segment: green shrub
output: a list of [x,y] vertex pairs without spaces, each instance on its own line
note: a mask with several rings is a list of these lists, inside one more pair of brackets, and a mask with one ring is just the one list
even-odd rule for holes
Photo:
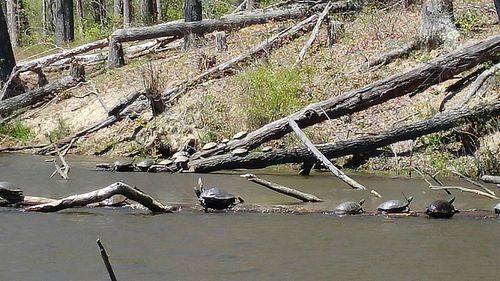
[[485,14],[480,12],[476,10],[472,10],[468,9],[463,13],[456,16],[455,19],[456,25],[461,29],[467,32],[470,32],[476,30],[476,29],[485,25],[487,21],[487,18]]
[[270,66],[259,66],[242,74],[240,78],[242,82],[244,90],[247,95],[245,112],[249,128],[254,128],[259,127],[269,122],[285,116],[289,114],[300,107],[302,103],[300,98],[301,84],[301,73],[299,69],[294,67],[286,68],[274,68]]
[[19,141],[27,141],[33,138],[33,132],[32,132],[30,127],[25,124],[22,121],[18,120],[11,123],[3,124],[0,125],[0,135],[2,135],[7,136]]
[[57,142],[70,133],[70,129],[63,118],[59,117],[57,120],[57,124],[56,128],[48,133],[48,137],[50,142],[53,143]]

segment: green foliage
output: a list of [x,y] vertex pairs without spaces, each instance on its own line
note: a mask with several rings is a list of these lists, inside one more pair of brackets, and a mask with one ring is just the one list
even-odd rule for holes
[[242,74],[240,78],[248,98],[246,102],[246,109],[244,109],[247,117],[247,121],[250,128],[259,127],[273,120],[286,116],[301,106],[300,92],[301,90],[301,73],[299,69],[294,67],[286,68],[276,68],[267,65],[263,66],[259,66]]
[[56,128],[48,133],[48,137],[50,142],[53,143],[57,142],[70,133],[70,129],[63,118],[59,117],[57,120],[57,124]]
[[475,10],[468,9],[464,13],[460,14],[455,17],[455,22],[457,26],[458,27],[463,30],[467,32],[470,32],[476,30],[476,29],[485,25],[487,21],[487,17],[485,13]]
[[7,136],[19,141],[27,141],[33,138],[33,132],[32,132],[30,127],[25,124],[21,121],[20,120],[16,120],[16,121],[10,123],[4,124],[0,124],[0,135],[2,135]]

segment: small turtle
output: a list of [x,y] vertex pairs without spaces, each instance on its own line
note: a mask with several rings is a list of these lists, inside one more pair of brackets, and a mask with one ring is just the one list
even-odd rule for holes
[[238,148],[234,149],[231,153],[233,154],[231,155],[238,156],[244,156],[250,152],[246,149],[242,148]]
[[495,214],[499,215],[500,217],[500,203],[497,203],[494,208]]
[[10,182],[5,181],[1,181],[0,184],[0,189],[2,189],[2,196],[1,194],[0,199],[4,198],[3,199],[7,200],[7,202],[11,203],[15,203],[22,202],[24,199],[23,191],[16,185]]
[[460,211],[456,210],[452,204],[455,200],[455,197],[450,198],[452,199],[446,200],[436,200],[429,204],[425,211],[425,214],[432,218],[451,218],[454,214],[459,212]]
[[148,171],[148,170],[151,166],[155,164],[155,161],[152,159],[145,159],[137,164],[136,167],[140,170],[144,172]]
[[134,164],[133,163],[135,159],[131,161],[122,161],[118,160],[113,163],[112,167],[112,171],[125,172],[130,172],[135,170]]
[[217,147],[217,143],[213,142],[210,142],[206,144],[202,147],[202,150],[210,150],[216,147]]
[[363,199],[358,203],[351,201],[344,202],[339,205],[335,208],[333,212],[334,214],[339,216],[348,215],[353,215],[357,214],[364,213],[362,206],[365,201],[365,199]]
[[270,146],[264,146],[266,147],[262,148],[262,152],[268,152],[272,151],[273,148]]
[[221,140],[221,143],[226,144],[230,141],[229,139],[225,138]]
[[158,165],[166,166],[170,165],[174,163],[174,161],[170,159],[163,159],[165,160],[160,160],[162,161],[158,162]]
[[411,196],[407,198],[403,193],[403,195],[407,201],[405,202],[398,200],[390,200],[383,203],[379,205],[377,209],[379,212],[384,214],[389,213],[406,213],[410,212],[409,204],[410,204],[413,199],[413,197]]
[[174,159],[174,160],[178,158],[179,157],[187,157],[190,155],[185,151],[179,151],[177,152],[172,155],[172,159]]
[[[239,203],[243,203],[245,201],[241,197],[237,197],[217,187],[214,187],[207,190],[204,189],[203,184],[201,178],[198,180],[199,188],[200,189],[194,188],[196,196],[197,196],[200,203],[204,208],[205,212],[208,212],[208,209],[222,210],[229,209],[235,206]],[[240,202],[235,202],[237,198]]]
[[232,139],[238,140],[243,138],[247,136],[248,132],[246,131],[241,131],[237,133],[232,137]]
[[176,158],[175,158],[174,162],[179,170],[183,170],[187,169],[187,164],[189,160],[190,159],[186,156],[180,156]]

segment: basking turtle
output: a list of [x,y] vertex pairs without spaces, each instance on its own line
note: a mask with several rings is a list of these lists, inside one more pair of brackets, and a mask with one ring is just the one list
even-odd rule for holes
[[413,197],[411,196],[407,198],[403,193],[403,195],[407,201],[405,202],[398,200],[390,200],[383,203],[379,205],[377,209],[379,212],[384,214],[389,213],[406,213],[410,212],[409,204],[410,204],[413,199]]
[[2,195],[1,193],[0,199],[4,199],[8,201],[7,202],[11,203],[15,203],[22,202],[24,199],[23,191],[16,185],[10,182],[5,181],[1,181],[0,184],[0,190],[2,190]]
[[155,161],[152,159],[145,159],[137,164],[136,167],[140,170],[144,172],[148,171],[149,168],[155,164]]
[[344,202],[339,205],[335,208],[333,212],[334,214],[339,216],[360,214],[365,212],[362,207],[362,206],[365,201],[365,199],[363,199],[358,203],[351,201]]
[[241,131],[237,133],[232,137],[232,139],[237,140],[242,139],[247,136],[248,132],[246,131]]
[[112,166],[112,171],[125,172],[130,172],[135,170],[134,164],[132,163],[136,160],[135,159],[131,161],[127,160],[128,161],[121,161],[119,160],[115,161]]
[[265,152],[269,152],[273,150],[274,149],[270,146],[266,146],[260,151]]
[[[203,184],[200,177],[199,182],[199,189],[195,188],[194,189],[197,196],[201,205],[205,208],[205,212],[208,212],[208,209],[222,210],[229,209],[235,206],[239,203],[243,203],[245,201],[241,197],[237,197],[217,187],[214,187],[207,190],[204,189]],[[240,202],[235,202],[237,198]]]
[[218,144],[214,142],[210,142],[206,144],[202,147],[202,150],[207,151],[205,150],[210,150],[216,148]]
[[500,203],[497,203],[494,208],[495,214],[499,215],[500,217]]
[[237,148],[232,151],[231,152],[232,155],[237,156],[244,156],[248,154],[250,152],[246,149],[242,148]]
[[450,198],[452,199],[446,200],[436,200],[429,204],[425,211],[425,214],[432,218],[451,218],[454,214],[459,212],[460,211],[456,210],[452,204],[455,200],[455,197]]

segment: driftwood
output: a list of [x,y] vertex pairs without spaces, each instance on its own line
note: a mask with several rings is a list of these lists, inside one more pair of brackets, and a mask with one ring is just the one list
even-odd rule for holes
[[485,182],[490,183],[500,184],[500,176],[484,175],[481,178],[481,180]]
[[316,38],[322,23],[324,19],[327,15],[332,7],[332,3],[333,2],[329,1],[323,11],[318,18],[316,23],[314,27],[308,40],[299,53],[299,54],[296,60],[295,65],[298,66],[300,65],[308,49],[312,44]]
[[29,106],[33,105],[55,94],[70,88],[76,86],[79,82],[84,81],[84,71],[83,66],[79,65],[75,65],[71,71],[72,75],[65,77],[58,81],[36,89],[11,98],[0,101],[0,116],[4,117],[7,116],[16,110]]
[[322,200],[316,196],[299,191],[291,188],[287,187],[274,183],[264,180],[252,174],[246,174],[240,176],[250,181],[266,187],[272,190],[280,193],[300,200],[304,202],[322,202]]
[[[320,152],[330,159],[371,150],[391,144],[400,141],[406,140],[452,128],[478,118],[490,118],[500,115],[500,102],[488,105],[480,105],[474,108],[455,109],[439,113],[432,117],[406,125],[401,126],[384,131],[374,135],[338,141],[333,143],[318,145],[317,147]],[[203,159],[193,160],[189,162],[189,170],[193,172],[205,173],[222,170],[243,168],[250,169],[257,169],[279,164],[294,163],[313,162],[317,160],[313,157],[307,149],[294,149],[292,150],[274,150],[271,152],[259,152],[251,153],[244,157],[236,157],[229,154],[215,156]]]
[[331,163],[328,158],[323,155],[306,136],[293,119],[289,119],[289,124],[297,136],[308,149],[319,161],[329,169],[332,174],[343,181],[350,186],[355,189],[366,190],[366,187],[365,187],[349,177]]
[[458,176],[468,182],[474,185],[479,187],[491,195],[496,196],[496,194],[491,190],[482,184],[473,180],[466,176],[462,174],[455,170],[451,170],[452,173]]
[[500,198],[494,195],[479,190],[473,189],[457,186],[431,186],[431,189],[434,190],[441,190],[445,189],[449,190],[452,189],[459,190],[463,192],[471,193],[479,195],[490,198],[491,199],[496,199],[494,200],[500,199]]
[[288,123],[288,118],[293,118],[301,128],[307,127],[329,119],[333,119],[366,109],[370,107],[410,93],[417,93],[451,78],[463,71],[496,58],[500,52],[500,35],[495,35],[470,46],[462,47],[458,50],[420,65],[404,73],[399,73],[344,94],[317,103],[311,104],[291,115],[268,124],[250,133],[243,139],[230,141],[226,146],[210,151],[198,153],[192,158],[205,157],[215,154],[220,154],[221,151],[231,151],[237,148],[253,149],[268,141],[281,138],[292,130]]
[[97,239],[96,242],[98,246],[100,253],[102,259],[108,272],[111,281],[117,281],[111,265],[109,261],[109,257],[104,247],[100,241],[101,240]]
[[173,208],[169,206],[165,206],[148,195],[136,188],[133,188],[126,184],[119,182],[117,182],[104,188],[83,194],[74,195],[47,203],[33,206],[25,208],[26,211],[45,212],[55,212],[70,208],[83,207],[92,203],[98,203],[115,195],[119,194],[124,196],[131,200],[138,202],[153,212],[172,212]]

